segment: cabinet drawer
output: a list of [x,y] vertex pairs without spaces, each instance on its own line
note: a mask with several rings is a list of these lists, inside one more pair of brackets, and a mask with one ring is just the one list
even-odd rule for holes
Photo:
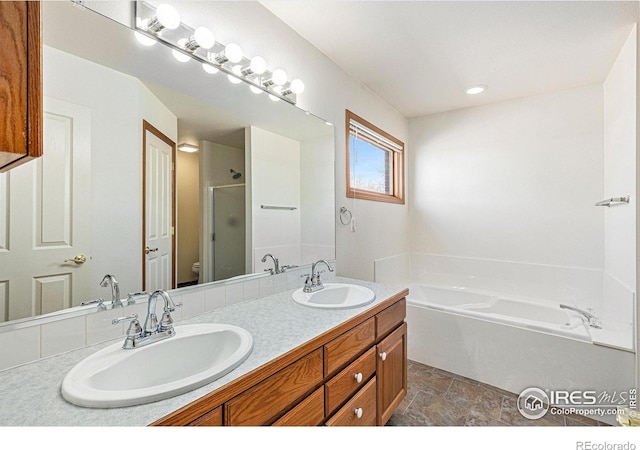
[[[327,413],[331,414],[357,390],[363,386],[366,382],[375,372],[376,367],[375,348],[371,349],[326,383],[326,397]],[[360,381],[357,380],[359,375]]]
[[300,359],[229,401],[225,405],[225,424],[250,426],[267,425],[275,418],[287,410],[291,404],[296,402],[321,382],[323,378],[323,368],[322,348],[317,350]]
[[401,299],[401,300],[377,314],[375,317],[376,323],[376,339],[379,339],[387,334],[403,322],[406,316],[406,299]]
[[325,417],[324,408],[324,387],[321,387],[312,394],[274,423],[273,426],[316,426],[322,423]]
[[223,426],[222,419],[222,407],[220,406],[209,412],[205,414],[199,418],[190,423],[189,422],[189,426]]
[[[376,377],[374,377],[344,406],[331,418],[326,423],[327,426],[375,426],[376,422]],[[358,418],[358,412],[362,415]]]
[[338,370],[355,357],[374,343],[375,337],[375,321],[373,317],[341,335],[324,346],[324,372],[326,376]]

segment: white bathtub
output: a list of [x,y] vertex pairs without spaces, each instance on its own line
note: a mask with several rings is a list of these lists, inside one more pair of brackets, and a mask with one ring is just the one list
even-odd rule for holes
[[448,288],[418,284],[412,284],[410,288],[410,295],[407,300],[410,305],[429,308],[454,314],[458,314],[498,323],[552,334],[589,342],[591,338],[588,330],[578,314],[560,308],[560,304],[549,304],[505,297],[499,294],[492,294],[472,292],[465,288],[455,287]]
[[[592,344],[588,328],[577,314],[561,309],[558,304],[543,301],[525,300],[498,293],[491,293],[456,287],[436,286],[410,282],[407,300],[408,352],[409,359],[467,377],[518,394],[529,387],[553,390],[588,390],[592,389],[622,392],[634,386],[635,360],[633,353]],[[596,418],[613,423],[614,418]]]

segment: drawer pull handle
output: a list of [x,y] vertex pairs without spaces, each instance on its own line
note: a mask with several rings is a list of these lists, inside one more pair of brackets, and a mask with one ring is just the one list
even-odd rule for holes
[[381,352],[379,355],[380,359],[383,361],[385,361],[387,357],[387,356],[386,352]]
[[363,412],[362,408],[357,408],[353,410],[355,415],[359,420],[362,417],[363,413]]
[[362,373],[358,373],[354,375],[354,378],[357,383],[361,383],[363,378],[363,377]]

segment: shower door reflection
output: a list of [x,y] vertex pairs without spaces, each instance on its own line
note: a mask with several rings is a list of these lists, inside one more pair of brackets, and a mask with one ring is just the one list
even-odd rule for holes
[[225,279],[246,273],[245,258],[245,183],[220,186],[210,186],[208,194],[209,218],[209,231],[207,235],[211,239],[208,248],[208,253],[209,270],[203,276],[202,282],[207,282]]

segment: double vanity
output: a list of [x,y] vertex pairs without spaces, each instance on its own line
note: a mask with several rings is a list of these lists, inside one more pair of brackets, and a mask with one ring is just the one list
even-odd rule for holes
[[0,411],[0,425],[130,426],[169,425],[384,425],[406,394],[406,356],[405,291],[396,292],[380,284],[348,279],[338,279],[313,292],[304,293],[302,288],[236,304],[175,323],[175,336],[139,348],[123,349],[124,338],[79,350],[0,372],[0,397],[4,406]]

